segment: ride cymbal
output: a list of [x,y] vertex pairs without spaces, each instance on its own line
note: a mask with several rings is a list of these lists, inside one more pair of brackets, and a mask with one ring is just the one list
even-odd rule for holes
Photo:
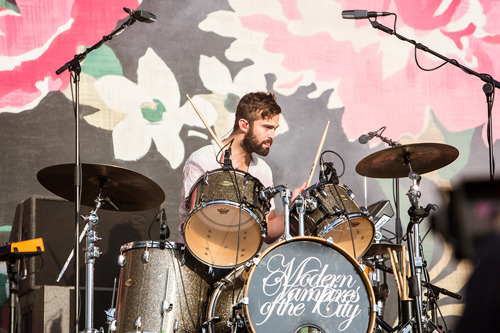
[[419,143],[415,144],[401,145],[376,152],[362,159],[356,166],[356,172],[363,176],[375,178],[397,178],[408,177],[410,171],[409,162],[413,171],[418,174],[424,174],[441,168],[453,162],[459,156],[459,151],[455,148],[449,145],[437,143]]
[[[90,207],[94,207],[96,199],[100,194],[102,198],[108,198],[121,211],[140,211],[150,209],[158,206],[165,200],[165,195],[162,189],[152,180],[134,171],[124,168],[116,166],[96,164],[82,164],[81,191],[81,204]],[[73,202],[75,201],[74,176],[75,164],[63,164],[46,167],[37,173],[37,179],[47,190],[65,199]],[[113,206],[109,204],[104,204],[100,209],[115,210]]]

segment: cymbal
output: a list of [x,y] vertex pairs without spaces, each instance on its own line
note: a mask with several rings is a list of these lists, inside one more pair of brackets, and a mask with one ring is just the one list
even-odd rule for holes
[[[95,207],[95,200],[101,191],[101,197],[110,199],[113,204],[117,206],[120,211],[140,211],[150,209],[158,206],[165,200],[165,195],[162,189],[152,180],[134,171],[124,168],[116,166],[96,164],[82,164],[81,191],[81,204],[86,206]],[[62,164],[47,167],[41,170],[37,174],[37,179],[44,187],[53,193],[67,200],[74,202],[75,198],[74,173],[75,164]],[[116,210],[112,205],[106,203],[101,206],[101,209],[110,210]]]
[[408,163],[409,161],[414,172],[418,174],[424,174],[441,168],[453,162],[459,156],[459,151],[455,148],[449,145],[437,143],[419,143],[397,146],[376,152],[362,159],[356,166],[356,172],[363,176],[375,178],[397,178],[408,177],[410,170]]
[[373,243],[370,247],[366,252],[363,257],[373,257],[376,255],[387,255],[387,249],[389,248],[397,252],[401,252],[402,250],[403,245],[390,243]]

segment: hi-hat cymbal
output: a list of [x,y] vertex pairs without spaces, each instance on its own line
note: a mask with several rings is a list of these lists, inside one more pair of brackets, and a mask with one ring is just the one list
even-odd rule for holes
[[373,257],[376,255],[387,255],[387,249],[389,248],[397,252],[401,252],[403,246],[399,244],[387,243],[373,243],[370,247],[366,252],[363,257],[368,258]]
[[397,146],[376,152],[366,157],[359,162],[356,167],[356,172],[363,176],[375,178],[397,178],[408,177],[410,170],[408,163],[409,162],[413,171],[418,174],[424,174],[441,168],[451,163],[458,157],[459,153],[457,149],[449,145],[437,143],[419,143]]
[[[112,203],[117,206],[120,211],[140,211],[150,209],[158,206],[165,200],[165,195],[162,189],[152,180],[134,171],[124,168],[116,166],[95,164],[82,164],[81,191],[81,204],[91,207],[95,207],[95,200],[101,191],[101,197],[105,198],[109,198]],[[44,187],[53,193],[69,201],[75,201],[74,173],[75,164],[62,164],[44,168],[37,173],[37,179]],[[109,204],[103,204],[100,209],[115,210],[113,206]]]

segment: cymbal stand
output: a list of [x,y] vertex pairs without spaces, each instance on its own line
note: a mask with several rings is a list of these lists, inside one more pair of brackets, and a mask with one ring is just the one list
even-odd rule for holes
[[413,318],[406,324],[400,332],[404,332],[415,324],[417,328],[417,333],[423,333],[423,321],[427,323],[429,318],[423,314],[422,283],[422,273],[423,261],[421,253],[421,245],[419,231],[420,222],[429,215],[430,211],[436,207],[430,204],[425,208],[419,206],[419,199],[421,195],[419,187],[421,176],[413,171],[408,155],[405,159],[410,169],[409,178],[413,181],[407,194],[411,204],[411,206],[408,212],[410,217],[410,222],[407,229],[408,237],[408,247],[411,275],[409,283],[410,289],[410,297],[413,297],[415,314]]
[[285,238],[288,242],[289,241],[293,238],[290,232],[290,216],[289,212],[290,208],[290,202],[292,194],[290,190],[286,187],[281,186],[279,193],[282,199],[283,205],[284,214],[285,234]]
[[[96,205],[94,209],[90,212],[88,216],[83,217],[84,221],[88,223],[89,229],[86,235],[86,246],[85,250],[86,256],[86,327],[83,333],[93,333],[98,331],[93,328],[94,291],[94,282],[95,260],[100,256],[99,247],[95,246],[95,242],[96,242],[102,239],[97,236],[95,229],[99,221],[99,218],[97,214],[98,209],[102,206],[103,203],[108,203],[118,210],[118,208],[113,204],[109,198],[101,196],[100,192],[95,201]],[[104,187],[105,180],[101,180],[101,188]]]
[[304,224],[305,204],[306,198],[301,195],[303,194],[299,194],[295,199],[294,201],[294,205],[297,211],[299,218],[299,236],[303,236],[305,235]]

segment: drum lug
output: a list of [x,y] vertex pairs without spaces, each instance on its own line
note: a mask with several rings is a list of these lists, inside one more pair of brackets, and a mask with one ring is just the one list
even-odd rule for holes
[[118,322],[115,320],[113,320],[109,325],[109,329],[110,331],[115,332],[118,330]]
[[149,250],[146,249],[143,253],[141,259],[143,263],[147,263],[149,262],[150,254]]
[[135,319],[134,324],[134,326],[136,330],[136,331],[140,331],[142,327],[142,320],[141,316],[139,316]]
[[354,199],[355,197],[355,196],[352,190],[351,189],[347,189],[346,191],[352,201]]
[[170,312],[173,308],[173,304],[168,302],[168,300],[164,300],[162,304],[162,315],[164,315],[168,312]]
[[260,263],[261,259],[258,257],[254,257],[252,260],[255,265],[258,265]]
[[[247,297],[243,297],[240,302],[239,304],[248,305],[249,303],[249,298]],[[237,304],[236,307],[238,306]]]
[[333,241],[333,238],[332,237],[328,237],[326,240],[327,243],[331,244],[335,243]]
[[125,256],[122,254],[120,254],[118,258],[118,264],[120,267],[124,267],[126,263],[126,256]]
[[368,267],[363,263],[359,263],[359,267],[363,272],[366,271],[366,267]]
[[359,207],[362,212],[364,215],[368,215],[369,213],[367,209],[367,208],[364,207],[364,206],[360,206],[362,207]]

